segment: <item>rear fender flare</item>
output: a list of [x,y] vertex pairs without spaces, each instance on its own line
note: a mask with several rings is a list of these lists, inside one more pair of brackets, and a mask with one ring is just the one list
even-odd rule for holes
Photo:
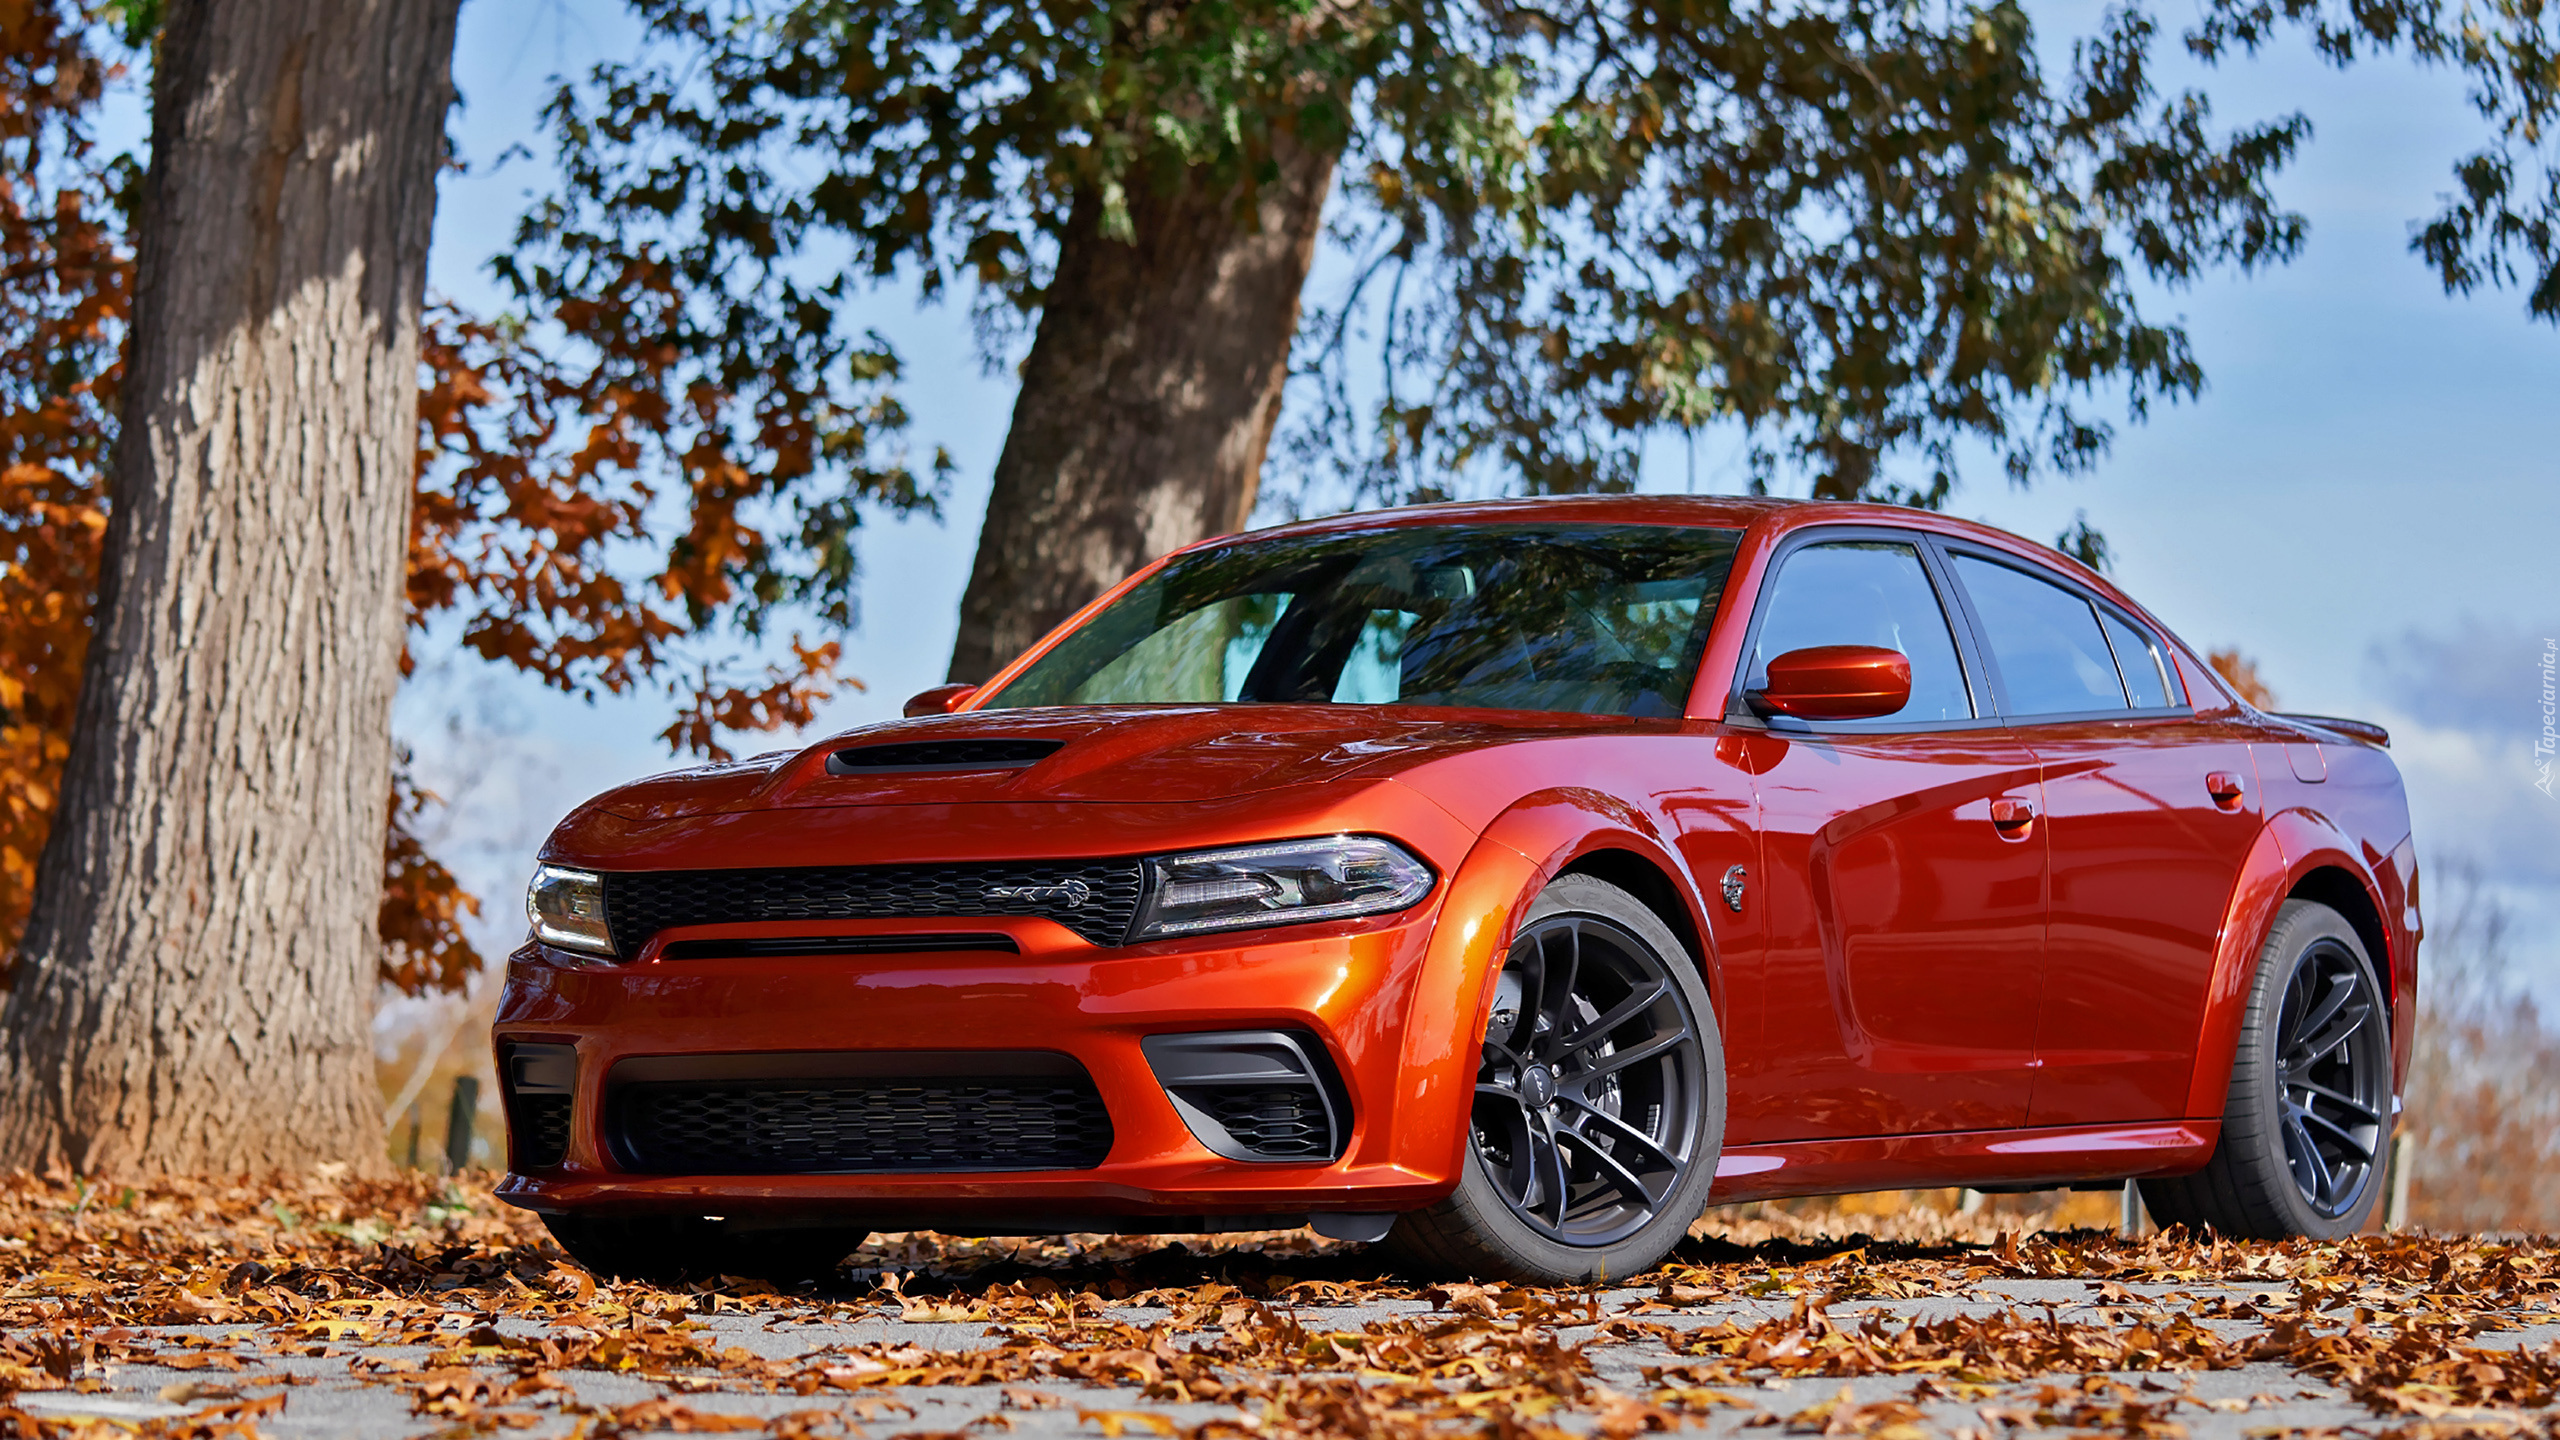
[[[2303,878],[2322,868],[2338,868],[2357,878],[2378,914],[2389,914],[2367,865],[2359,857],[2359,847],[2330,821],[2310,810],[2292,809],[2277,813],[2266,822],[2241,868],[2219,930],[2186,1113],[2190,1118],[2218,1118],[2223,1113],[2241,1020],[2262,949],[2280,908]],[[2388,954],[2372,957],[2383,972],[2377,979],[2393,994],[2400,957]]]

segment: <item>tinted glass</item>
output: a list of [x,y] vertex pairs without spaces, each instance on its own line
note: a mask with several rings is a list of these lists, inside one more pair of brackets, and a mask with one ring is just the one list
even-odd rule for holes
[[2008,714],[2025,716],[2126,708],[2126,691],[2091,604],[2080,595],[2006,565],[1959,554],[1954,565],[1980,619],[2003,684]]
[[1859,541],[1818,544],[1797,550],[1785,560],[1770,591],[1745,687],[1764,688],[1768,660],[1799,648],[1847,644],[1877,646],[1900,651],[1911,663],[1913,687],[1910,702],[1890,719],[1921,721],[1968,719],[1974,714],[1949,625],[1916,548],[1904,543]]
[[990,699],[983,708],[1128,703],[1321,703],[1421,705],[1665,716],[1681,715],[1737,542],[1735,530],[1623,525],[1566,528],[1507,525],[1384,528],[1348,534],[1243,541],[1181,558],[1101,612]]
[[2120,672],[2133,705],[2136,709],[2169,707],[2174,704],[2163,659],[2151,638],[2111,614],[2100,610],[2100,619],[2114,651]]

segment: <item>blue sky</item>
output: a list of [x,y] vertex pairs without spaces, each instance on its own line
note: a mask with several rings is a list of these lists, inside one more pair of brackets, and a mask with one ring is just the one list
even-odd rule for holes
[[[2301,259],[2255,278],[2217,277],[2155,303],[2188,325],[2211,384],[2202,399],[2120,427],[2114,454],[2088,478],[2014,492],[1989,469],[1956,496],[1952,510],[2048,542],[2084,510],[2115,547],[2115,577],[2200,649],[2237,645],[2255,657],[2287,708],[2368,717],[2392,726],[2427,864],[2471,856],[2519,916],[2518,963],[2548,1003],[2560,1003],[2560,804],[2534,788],[2543,645],[2560,624],[2560,329],[2529,323],[2512,291],[2449,299],[2406,247],[2411,220],[2429,211],[2478,129],[2458,78],[2387,59],[2339,74],[2293,43],[2206,76],[2218,116],[2229,124],[2303,109],[2317,135],[2277,189],[2313,226]],[[491,902],[487,938],[505,948],[530,851],[559,814],[587,794],[669,763],[651,737],[667,717],[650,696],[587,707],[466,658],[433,653],[401,702],[401,725],[431,780],[452,799],[444,847]],[[923,308],[894,291],[874,298],[860,320],[889,336],[907,359],[917,439],[950,446],[961,470],[945,520],[877,524],[864,537],[864,625],[846,640],[850,670],[870,687],[832,706],[817,734],[893,716],[902,697],[940,680],[1013,386],[981,370],[964,307]],[[480,269],[545,171],[535,113],[555,76],[629,50],[635,30],[611,0],[473,0],[464,7],[456,76],[466,104],[454,127],[472,171],[444,184],[432,267],[435,287],[470,303],[490,294]],[[2092,27],[2095,5],[2034,6],[2048,47]],[[1700,490],[1738,490],[1744,481],[1727,446],[1704,442],[1697,463]],[[1683,489],[1686,455],[1664,446],[1647,488]],[[535,157],[492,163],[520,143]]]

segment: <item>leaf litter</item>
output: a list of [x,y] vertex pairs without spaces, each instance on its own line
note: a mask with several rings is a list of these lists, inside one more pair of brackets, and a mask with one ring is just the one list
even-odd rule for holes
[[[2276,1410],[2287,1398],[2205,1398],[2194,1377],[2251,1366],[2281,1366],[2312,1397],[2352,1403],[2369,1417],[2343,1431],[2267,1425],[2247,1435],[2431,1440],[2463,1435],[2559,1437],[2560,1346],[2484,1344],[2487,1335],[2560,1322],[2560,1249],[2547,1241],[2365,1236],[2340,1243],[2244,1244],[2172,1231],[2132,1241],[2089,1230],[1923,1241],[1793,1237],[1738,1244],[1703,1227],[1663,1268],[1609,1290],[1402,1281],[1375,1252],[1297,1233],[1008,1241],[876,1236],[829,1288],[783,1292],[747,1276],[679,1289],[597,1281],[474,1180],[358,1179],[332,1166],[307,1177],[108,1185],[22,1176],[0,1180],[0,1439],[253,1440],[324,1360],[348,1383],[389,1388],[435,1434],[491,1434],[542,1426],[595,1438],[668,1433],[936,1437],[914,1424],[932,1392],[965,1386],[985,1404],[955,1438],[1074,1418],[1076,1433],[1225,1440],[1625,1437],[1711,1425],[1798,1434],[1984,1440],[2043,1429],[2181,1440],[2197,1415]],[[144,1419],[78,1411],[136,1365],[182,1372]],[[982,1327],[977,1347],[831,1338],[858,1320]],[[654,1393],[622,1405],[582,1401],[579,1375],[624,1376]],[[780,1358],[735,1342],[751,1323],[821,1342]],[[2078,1281],[2082,1299],[2036,1305],[1995,1287],[2015,1281]],[[696,1403],[711,1395],[776,1397],[792,1408],[760,1415]]]

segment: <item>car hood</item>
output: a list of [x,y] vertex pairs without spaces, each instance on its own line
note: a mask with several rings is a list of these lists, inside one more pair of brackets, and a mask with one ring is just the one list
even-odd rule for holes
[[1610,730],[1667,728],[1674,723],[1608,716],[1310,704],[1306,706],[1147,706],[1040,709],[930,717],[885,723],[837,735],[806,749],[650,777],[597,798],[595,807],[634,821],[795,807],[1015,803],[1198,803],[1359,776],[1384,776],[1453,752],[1533,738]]

